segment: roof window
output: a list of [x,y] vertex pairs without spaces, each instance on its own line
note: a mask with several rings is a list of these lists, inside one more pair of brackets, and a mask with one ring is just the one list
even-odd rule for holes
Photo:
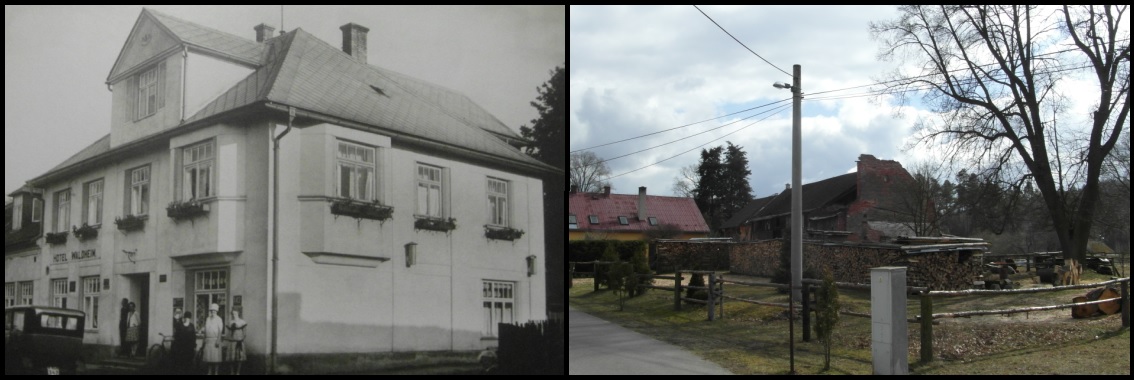
[[590,224],[599,224],[599,220],[597,216],[598,215],[590,215],[588,216]]
[[623,225],[628,225],[628,220],[626,216],[619,216],[618,219],[620,224]]

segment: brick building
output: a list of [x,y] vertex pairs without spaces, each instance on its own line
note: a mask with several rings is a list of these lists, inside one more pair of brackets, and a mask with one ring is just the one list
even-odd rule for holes
[[[914,179],[897,161],[876,159],[873,155],[861,154],[857,162],[858,171],[803,185],[802,191],[805,238],[840,241],[856,241],[877,242],[888,241],[898,236],[910,236],[915,235],[905,216],[907,205],[904,197]],[[753,241],[780,238],[790,234],[788,229],[791,215],[791,189],[786,189],[781,193],[754,200],[737,212],[722,225],[722,234],[742,241]]]

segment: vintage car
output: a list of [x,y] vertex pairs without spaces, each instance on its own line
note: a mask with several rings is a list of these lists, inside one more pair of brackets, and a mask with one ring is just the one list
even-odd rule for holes
[[76,310],[39,306],[16,306],[5,309],[6,319],[5,342],[5,374],[45,374],[50,375],[75,374],[82,350],[85,316],[83,312]]

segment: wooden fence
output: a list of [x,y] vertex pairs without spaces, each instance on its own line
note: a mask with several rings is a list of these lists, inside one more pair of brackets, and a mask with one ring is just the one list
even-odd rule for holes
[[[609,262],[599,261],[580,262],[569,262],[569,273],[570,279],[569,288],[573,288],[573,279],[578,275],[583,275],[579,277],[587,277],[586,275],[594,279],[593,283],[594,291],[598,291],[600,282],[596,275],[599,266],[602,265],[609,266],[615,262]],[[576,271],[576,264],[593,265],[591,272],[582,272]]]
[[[933,313],[932,297],[948,297],[1040,293],[1076,289],[1098,288],[1120,283],[1120,298],[1123,327],[1129,328],[1129,302],[1128,285],[1129,277],[1099,283],[1012,290],[983,290],[931,291],[924,287],[907,287],[907,294],[914,295],[919,299],[920,314],[906,320],[910,323],[920,324],[921,352],[921,362],[928,362],[932,360],[932,327],[936,319],[940,319],[986,315],[1004,315],[1018,313],[1061,309],[1110,302],[1115,299],[1107,299],[1074,303],[993,310],[979,310],[943,313]],[[674,279],[674,287],[668,287],[640,284],[638,287],[674,291],[674,311],[681,311],[681,301],[693,302],[707,305],[708,320],[713,321],[716,316],[714,310],[718,305],[720,317],[723,318],[723,300],[727,299],[767,306],[790,308],[792,304],[760,301],[729,296],[724,293],[724,283],[747,286],[768,287],[787,289],[790,285],[725,279],[717,277],[718,272],[704,271],[678,270],[672,276],[658,275],[636,275],[635,279],[647,277],[651,278]],[[822,281],[815,279],[803,279],[802,297],[808,302],[802,302],[803,332],[803,341],[810,341],[810,312],[816,309],[811,300],[814,287],[822,285]],[[682,285],[682,273],[699,274],[709,274],[709,281],[705,287]],[[682,289],[707,289],[708,299],[704,301],[681,296]],[[835,283],[838,289],[869,290],[870,284]],[[870,318],[871,314],[848,311],[839,311],[841,315]]]

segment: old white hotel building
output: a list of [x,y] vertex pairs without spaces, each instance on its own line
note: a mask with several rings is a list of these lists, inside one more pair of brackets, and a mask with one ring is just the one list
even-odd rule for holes
[[323,365],[343,369],[351,363],[390,363],[410,352],[470,352],[496,344],[496,323],[546,320],[541,176],[557,171],[519,152],[520,136],[463,95],[365,62],[367,27],[343,24],[342,50],[298,28],[274,37],[271,26],[257,25],[255,42],[146,9],[141,12],[106,81],[112,89],[112,132],[15,192],[17,229],[41,224],[44,236],[14,252],[6,249],[5,272],[6,304],[49,304],[87,311],[86,344],[98,348],[90,355],[108,355],[118,343],[119,300],[135,300],[143,314],[146,346],[161,341],[159,333],[171,334],[174,308],[180,306],[202,320],[210,303],[219,303],[226,322],[230,308],[241,308],[249,324],[247,347],[252,371],[264,371],[275,351],[276,369],[283,372],[321,371]]

